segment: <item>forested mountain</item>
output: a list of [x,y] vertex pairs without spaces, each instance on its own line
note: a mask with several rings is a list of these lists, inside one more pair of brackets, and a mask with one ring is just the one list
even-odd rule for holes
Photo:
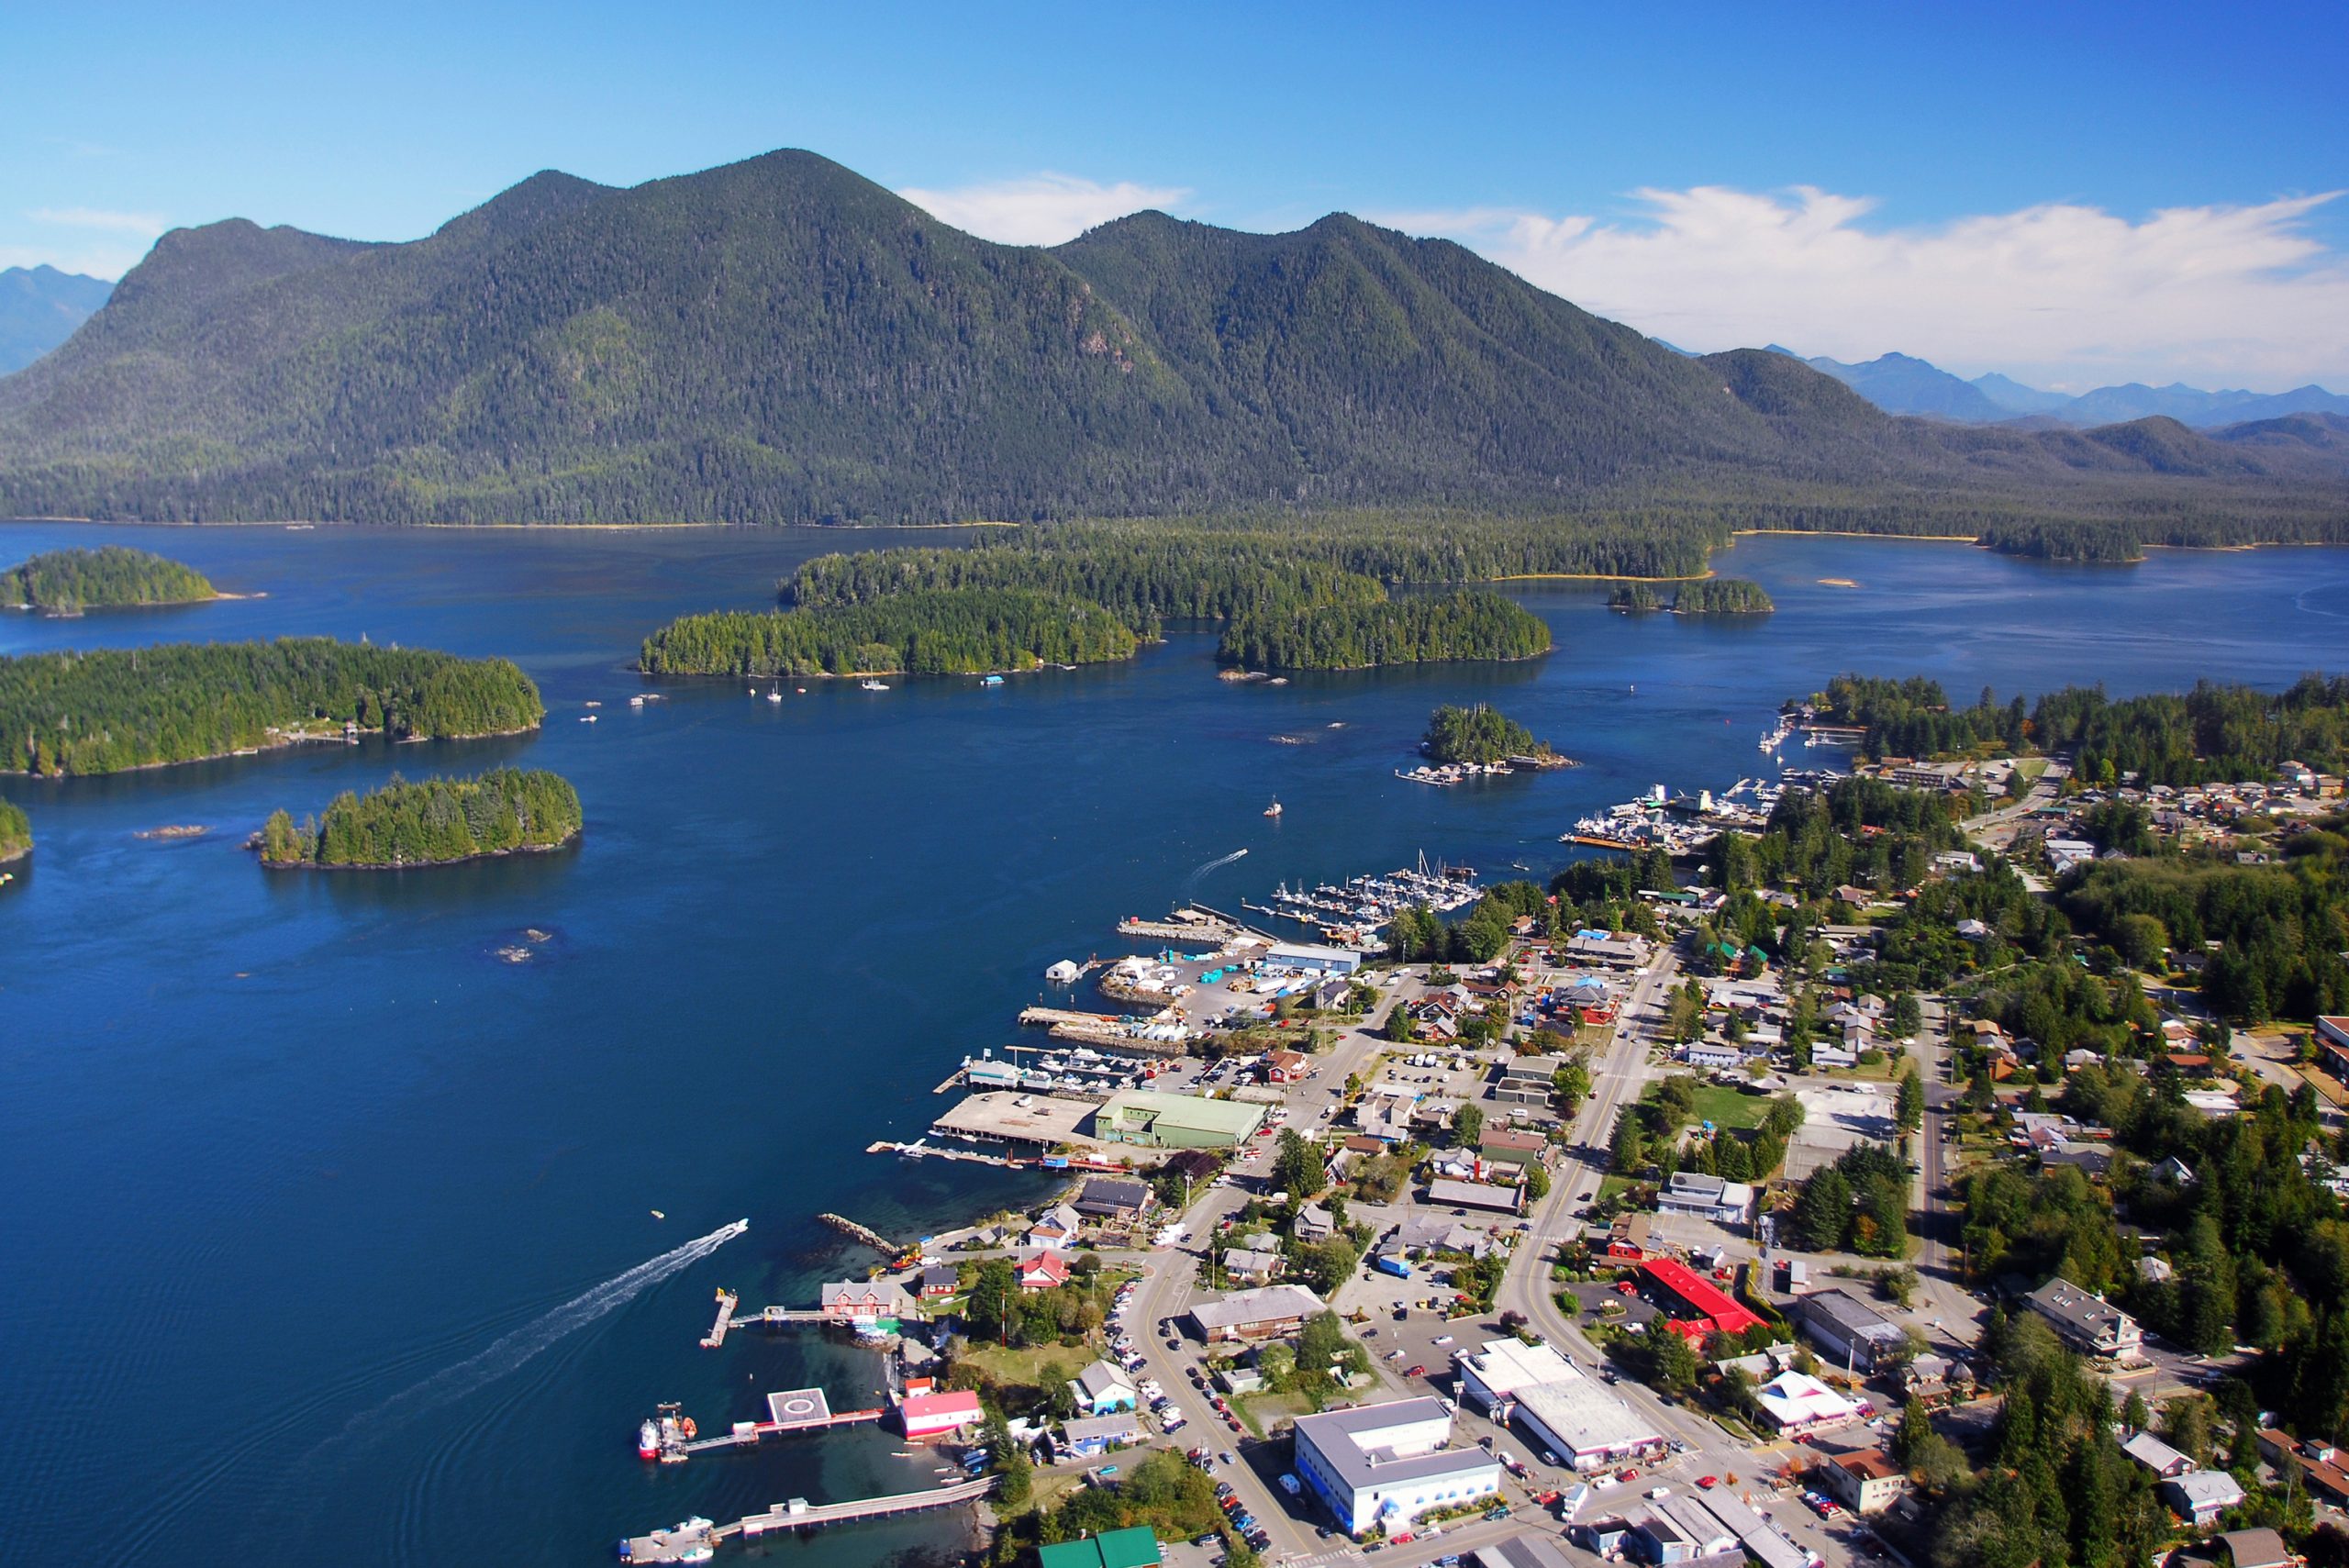
[[2342,525],[2347,462],[2306,445],[2240,452],[2181,431],[2154,455],[2130,443],[1894,420],[1806,366],[1752,351],[1690,359],[1540,290],[1447,240],[1418,240],[1337,214],[1291,235],[1249,235],[1141,213],[1051,250],[983,242],[815,154],[787,151],[620,191],[543,172],[416,242],[370,246],[234,221],[168,234],[70,343],[0,384],[0,512],[183,519],[922,521],[1415,504],[1629,517],[1663,506],[1706,511],[1716,523],[1968,529],[2021,517],[2217,520],[2291,537]]
[[1877,406],[1890,413],[1918,415],[1973,423],[1997,422],[2011,416],[1980,388],[1925,361],[1895,351],[1863,363],[1848,364],[1824,357],[1812,357],[1805,362],[1853,388]]
[[[2218,431],[2244,423],[2309,414],[2349,416],[2349,399],[2311,384],[2274,395],[2236,389],[2211,392],[2177,384],[2157,388],[2136,383],[2101,387],[2076,396],[2035,389],[1994,372],[1966,382],[1926,361],[1891,351],[1865,363],[1844,363],[1826,357],[1803,358],[1803,362],[1845,384],[1883,411],[1975,424],[2003,423],[2027,418],[2081,429],[2154,418],[2172,419],[2191,428]],[[1768,351],[1801,360],[1795,350],[1773,344]]]
[[112,286],[102,279],[65,272],[45,264],[30,268],[14,267],[0,270],[0,376],[21,368],[61,344],[106,301]]

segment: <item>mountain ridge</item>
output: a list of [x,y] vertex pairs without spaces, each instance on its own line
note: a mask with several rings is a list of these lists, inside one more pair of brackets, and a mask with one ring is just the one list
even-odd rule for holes
[[68,272],[44,263],[34,266],[0,268],[0,376],[28,365],[61,344],[105,304],[114,286],[102,279]]
[[1052,248],[1003,246],[966,234],[829,159],[788,150],[621,189],[545,170],[413,241],[373,245],[232,220],[169,233],[72,340],[0,384],[0,512],[186,519],[343,517],[379,521],[942,521],[1296,507],[1438,506],[1545,509],[1684,505],[1804,513],[1953,508],[1976,520],[2054,505],[2067,517],[2201,507],[2175,481],[2258,486],[2261,506],[2337,515],[2343,463],[2327,446],[2286,439],[2240,450],[2182,430],[2095,440],[1892,418],[1827,375],[1753,350],[1693,359],[1535,287],[1450,240],[1416,239],[1338,213],[1288,234],[1257,235],[1140,212]]

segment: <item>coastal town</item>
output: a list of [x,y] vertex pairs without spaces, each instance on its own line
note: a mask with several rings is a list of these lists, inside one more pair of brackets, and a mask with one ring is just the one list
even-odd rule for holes
[[[1046,1042],[964,1059],[926,1137],[874,1151],[1066,1174],[1051,1202],[901,1243],[862,1231],[875,1262],[823,1285],[817,1302],[743,1314],[723,1295],[708,1346],[747,1328],[853,1334],[885,1367],[887,1407],[836,1416],[817,1389],[771,1396],[765,1421],[713,1411],[708,1439],[669,1407],[644,1421],[639,1451],[658,1463],[834,1424],[877,1420],[941,1452],[940,1488],[866,1507],[981,1507],[985,1560],[1063,1568],[1154,1563],[1562,1564],[1749,1560],[1769,1568],[1936,1561],[1939,1532],[2007,1529],[1998,1490],[2042,1450],[2096,1473],[2132,1546],[2221,1568],[2298,1562],[2279,1531],[2349,1523],[2349,1463],[2261,1395],[2256,1361],[2289,1348],[2290,1310],[2207,1301],[2213,1226],[2199,1204],[2242,1131],[2329,1214],[2349,1184],[2336,1154],[2349,1084],[2349,1017],[2232,1024],[2213,981],[2232,943],[2154,940],[2141,927],[2065,930],[2049,900],[2145,865],[2266,871],[2343,822],[2341,777],[2299,763],[2222,784],[2078,777],[2065,757],[1871,758],[1847,773],[1790,769],[1716,827],[1704,862],[1681,846],[1571,865],[1545,887],[1422,867],[1266,906],[1339,940],[1303,940],[1195,904],[1119,928],[1142,952],[1052,966],[1066,1002],[1021,1015]],[[700,1518],[623,1544],[629,1561],[700,1561],[728,1540],[861,1518],[802,1499],[730,1526]]]

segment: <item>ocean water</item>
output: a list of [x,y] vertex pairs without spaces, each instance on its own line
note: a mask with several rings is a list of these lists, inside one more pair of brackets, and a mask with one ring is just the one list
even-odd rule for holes
[[[2160,552],[2136,568],[2049,568],[1947,543],[1748,538],[1716,563],[1768,587],[1779,613],[1750,622],[1614,616],[1592,584],[1520,585],[1559,644],[1544,661],[1300,678],[1281,688],[1215,681],[1210,635],[1182,633],[1128,665],[1012,678],[899,682],[886,695],[819,683],[771,705],[729,681],[663,683],[671,701],[630,710],[638,639],[681,610],[768,604],[774,581],[812,552],[903,538],[829,531],[452,532],[2,524],[0,564],[67,543],[132,542],[188,561],[247,599],[64,621],[0,617],[0,651],[317,632],[513,657],[540,684],[551,712],[540,735],[451,745],[324,747],[96,780],[0,782],[33,816],[40,848],[0,896],[1,1428],[16,1440],[0,1487],[9,1561],[572,1564],[605,1561],[614,1538],[685,1518],[927,1486],[933,1467],[877,1429],[853,1429],[662,1469],[635,1460],[634,1427],[659,1399],[682,1399],[707,1429],[762,1413],[766,1390],[820,1383],[847,1409],[878,1386],[873,1358],[803,1331],[698,1348],[717,1286],[789,1305],[867,1259],[812,1219],[828,1208],[910,1236],[1040,1195],[1032,1178],[865,1155],[871,1140],[915,1136],[943,1103],[930,1092],[964,1053],[1008,1043],[1050,962],[1120,951],[1116,918],[1440,857],[1495,877],[1554,870],[1572,820],[1652,785],[1719,788],[1759,769],[1753,740],[1780,700],[1843,670],[1937,675],[1958,699],[2090,680],[2122,693],[2223,677],[2273,686],[2349,658],[2349,551]],[[551,856],[394,875],[266,874],[239,846],[273,806],[315,811],[343,788],[512,761],[562,771],[585,802],[584,842]],[[1491,700],[1586,765],[1445,791],[1397,781],[1432,705]],[[870,1563],[940,1541],[936,1519],[841,1529],[755,1550],[816,1565]],[[523,965],[496,956],[528,929],[550,933]],[[740,1216],[751,1232],[713,1251],[691,1243]],[[140,840],[163,824],[206,824],[202,839]]]

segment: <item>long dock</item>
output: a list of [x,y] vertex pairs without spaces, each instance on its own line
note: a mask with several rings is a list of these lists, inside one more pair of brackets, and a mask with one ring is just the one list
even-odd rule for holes
[[931,1158],[1010,1169],[1025,1168],[1033,1162],[933,1145],[923,1140],[909,1143],[883,1140],[868,1145],[867,1153],[896,1153],[907,1158]]
[[718,1436],[687,1441],[680,1445],[682,1452],[692,1453],[723,1448],[753,1446],[764,1438],[786,1432],[793,1433],[880,1421],[885,1412],[881,1407],[857,1411],[835,1413],[818,1418],[787,1422],[740,1422],[725,1433]]
[[865,1245],[887,1258],[895,1259],[904,1249],[889,1241],[873,1229],[839,1215],[828,1212],[817,1216],[818,1220]]
[[903,1494],[838,1504],[812,1504],[797,1498],[722,1526],[694,1519],[674,1529],[653,1531],[624,1542],[620,1560],[630,1564],[679,1562],[732,1539],[751,1540],[779,1531],[798,1531],[836,1524],[968,1505],[988,1495],[995,1478],[984,1476],[924,1492]]

